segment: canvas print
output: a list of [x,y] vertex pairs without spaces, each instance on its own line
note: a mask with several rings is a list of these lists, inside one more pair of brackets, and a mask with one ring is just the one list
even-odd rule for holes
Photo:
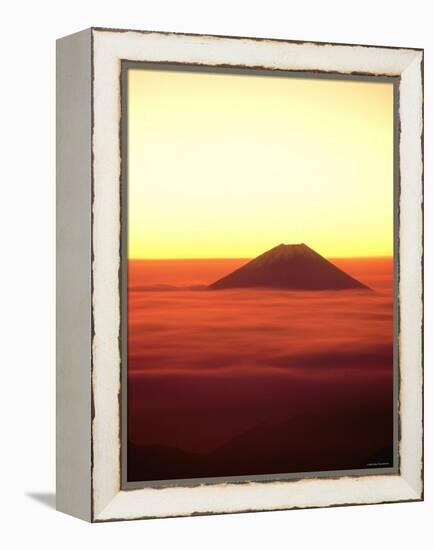
[[123,269],[128,286],[123,307],[127,343],[122,365],[126,373],[126,482],[221,478],[249,476],[268,477],[311,473],[368,472],[396,467],[395,378],[396,349],[394,319],[397,305],[394,290],[394,204],[395,196],[394,84],[386,80],[236,70],[218,70],[136,64],[126,68],[123,108],[124,221],[126,240]]

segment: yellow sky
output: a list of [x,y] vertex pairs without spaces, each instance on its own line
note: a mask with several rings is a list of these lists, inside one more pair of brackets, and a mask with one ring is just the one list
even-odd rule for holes
[[128,69],[128,252],[130,258],[208,258],[253,257],[280,243],[305,243],[326,257],[391,255],[393,248],[393,85],[388,83],[258,76],[213,73]]

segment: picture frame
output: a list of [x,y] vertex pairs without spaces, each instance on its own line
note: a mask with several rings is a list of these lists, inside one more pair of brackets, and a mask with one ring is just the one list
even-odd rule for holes
[[[99,28],[91,28],[57,41],[57,409],[57,509],[91,522],[367,504],[423,500],[423,53],[422,49],[186,34]],[[124,480],[126,400],[124,396],[125,378],[125,277],[122,270],[125,260],[125,194],[125,164],[122,97],[125,68],[137,63],[260,72],[265,75],[279,73],[336,78],[384,79],[394,83],[396,104],[395,148],[396,192],[395,203],[397,253],[395,258],[397,334],[396,433],[397,467],[387,472],[373,470],[362,474],[329,472],[325,475],[272,476],[262,480],[249,475],[237,480],[187,480],[128,487]]]

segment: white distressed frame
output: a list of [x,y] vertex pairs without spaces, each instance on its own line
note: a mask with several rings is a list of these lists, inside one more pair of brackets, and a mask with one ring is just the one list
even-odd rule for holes
[[[338,45],[287,41],[99,29],[90,29],[91,44],[90,53],[92,63],[92,255],[92,323],[93,327],[91,371],[93,412],[91,440],[92,444],[90,514],[74,514],[96,521],[297,508],[419,500],[423,499],[423,379],[422,336],[423,311],[422,292],[423,221],[422,216],[423,192],[423,50],[364,46]],[[399,396],[400,434],[399,444],[400,474],[352,476],[337,478],[309,478],[293,481],[206,484],[193,487],[146,488],[121,491],[119,394],[120,390],[120,349],[119,345],[120,311],[119,277],[120,209],[120,80],[121,60],[194,64],[247,66],[271,69],[400,76],[399,97],[400,229],[399,233],[400,259],[399,289],[400,303],[400,392]]]

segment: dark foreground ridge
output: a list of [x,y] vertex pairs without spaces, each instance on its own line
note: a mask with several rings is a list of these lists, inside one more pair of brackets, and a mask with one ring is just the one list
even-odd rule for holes
[[[393,467],[393,448],[390,444],[393,408],[387,400],[385,403],[365,403],[359,408],[347,409],[343,414],[342,407],[336,405],[325,414],[321,408],[314,408],[303,416],[303,422],[291,417],[281,422],[254,426],[210,452],[199,453],[162,445],[138,445],[128,442],[128,482],[141,481],[272,474],[279,473],[314,472]],[[361,408],[364,414],[360,416]]]
[[349,289],[370,290],[367,286],[350,276],[310,248],[304,244],[281,244],[266,252],[224,277],[210,285],[209,289],[251,288],[258,287],[280,289],[303,290],[345,290]]

